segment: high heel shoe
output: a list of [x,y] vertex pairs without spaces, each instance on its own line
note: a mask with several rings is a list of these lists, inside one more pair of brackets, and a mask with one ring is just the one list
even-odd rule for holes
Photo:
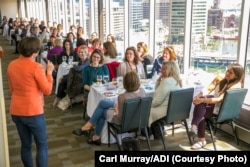
[[87,141],[88,144],[94,144],[99,146],[100,144],[101,146],[101,139],[100,138],[96,140],[94,140],[91,138],[90,137]]
[[77,129],[72,132],[74,135],[80,136],[85,135],[83,136],[89,137],[91,129],[90,131],[90,129],[88,130]]

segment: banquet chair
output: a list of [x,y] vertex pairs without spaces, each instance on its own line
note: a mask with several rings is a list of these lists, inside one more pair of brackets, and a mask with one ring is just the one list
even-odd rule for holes
[[[238,141],[238,137],[236,131],[234,120],[238,118],[241,110],[242,110],[242,105],[244,101],[245,97],[247,93],[248,89],[242,88],[241,89],[227,90],[225,93],[224,98],[222,102],[219,110],[218,115],[215,115],[209,118],[206,118],[206,122],[208,126],[215,151],[217,150],[216,147],[214,133],[216,132],[217,126],[217,125],[228,124],[232,127],[233,134],[235,138],[237,144],[239,143]],[[214,131],[213,129],[214,126]]]
[[172,135],[174,135],[174,123],[179,121],[183,122],[186,129],[187,135],[191,146],[192,143],[189,134],[189,132],[187,123],[186,119],[190,118],[189,117],[190,112],[192,104],[194,89],[195,88],[184,88],[186,89],[181,89],[172,91],[170,92],[168,105],[167,109],[166,116],[160,119],[155,122],[158,127],[160,130],[160,137],[162,141],[164,148],[165,152],[166,150],[166,143],[164,139],[164,135],[163,126],[166,124],[171,124],[172,126]]
[[[121,134],[127,132],[135,132],[136,138],[137,136],[137,132],[141,132],[141,129],[144,129],[146,137],[149,150],[151,150],[151,147],[147,128],[151,105],[152,101],[152,97],[142,97],[140,98],[136,98],[125,100],[123,108],[123,112],[122,116],[121,123],[120,125],[114,123],[108,122],[108,145],[110,148],[110,134],[116,138],[118,148],[121,152],[122,149],[118,139],[118,134]],[[122,140],[122,135],[121,138]]]
[[117,67],[118,67],[120,63],[115,61],[114,62],[108,63],[106,65],[108,68],[110,77],[109,75],[110,82],[111,80],[112,82],[112,78],[116,78],[117,77],[117,73],[116,70],[117,72]]
[[146,65],[145,71],[147,78],[151,78],[152,68],[153,70],[153,64],[148,64],[150,65]]

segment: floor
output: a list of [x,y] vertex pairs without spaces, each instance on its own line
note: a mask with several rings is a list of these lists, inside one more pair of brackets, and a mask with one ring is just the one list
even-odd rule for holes
[[[94,155],[95,151],[112,151],[117,150],[116,144],[112,144],[109,148],[105,143],[100,146],[90,145],[86,143],[87,139],[86,137],[77,137],[72,134],[72,130],[80,127],[87,121],[82,118],[83,107],[82,104],[74,104],[72,108],[64,111],[57,109],[53,109],[51,106],[52,101],[56,95],[53,94],[45,97],[45,111],[47,126],[47,132],[49,155],[49,167],[90,167],[94,166]],[[20,141],[15,126],[10,117],[9,113],[10,93],[9,95],[8,84],[6,74],[6,70],[9,62],[19,56],[13,53],[15,48],[16,47],[10,45],[8,41],[1,36],[0,37],[0,44],[4,51],[4,55],[2,62],[3,83],[5,100],[7,126],[9,147],[10,163],[10,167],[18,167],[22,166],[20,155]],[[191,151],[187,136],[184,128],[180,125],[176,127],[174,136],[171,135],[171,130],[166,130],[167,134],[166,138],[168,150]],[[228,150],[232,151],[245,150],[250,150],[250,145],[241,142],[239,146],[236,145],[233,137],[218,131],[216,135],[217,137],[217,142],[216,142],[218,150]],[[158,151],[163,149],[163,147],[160,140],[153,140],[151,143],[153,151]],[[213,147],[209,135],[206,136],[208,144],[201,150],[207,151],[212,151]],[[147,146],[145,141],[141,141],[141,146],[142,150],[147,150]],[[35,144],[32,151],[35,158]]]

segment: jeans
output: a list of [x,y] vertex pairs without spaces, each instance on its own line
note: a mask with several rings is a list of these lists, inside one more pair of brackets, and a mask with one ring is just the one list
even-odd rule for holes
[[48,149],[47,142],[46,127],[46,123],[44,114],[40,114],[42,115],[30,116],[18,116],[12,115],[12,119],[15,123],[21,140],[21,158],[24,166],[27,167],[33,167],[32,148],[32,137],[33,135],[35,141],[37,150],[36,159],[36,166],[39,167],[47,167],[48,165]]
[[106,119],[106,116],[108,109],[113,107],[114,105],[114,101],[113,101],[109,99],[103,99],[105,100],[101,100],[95,110],[92,116],[89,121],[91,123],[96,126],[95,129],[95,130],[94,134],[98,135],[99,137],[101,133]]

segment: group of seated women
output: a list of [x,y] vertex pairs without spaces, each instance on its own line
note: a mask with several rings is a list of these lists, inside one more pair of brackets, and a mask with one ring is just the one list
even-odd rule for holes
[[[141,62],[137,61],[138,55],[133,46],[126,49],[124,61],[119,65],[117,72],[118,75],[124,76],[123,85],[126,91],[122,94],[118,95],[118,101],[116,104],[113,100],[105,99],[100,101],[89,121],[80,128],[73,131],[73,134],[78,135],[84,135],[89,136],[91,130],[94,126],[94,135],[89,138],[87,142],[91,144],[101,145],[101,134],[105,121],[110,121],[121,125],[121,119],[123,111],[123,104],[125,100],[133,98],[146,96],[144,91],[140,86],[140,77],[145,78],[145,73],[138,74],[138,69],[143,69]],[[194,98],[193,99],[193,103],[195,106],[191,129],[190,130],[190,135],[198,135],[199,141],[190,147],[193,149],[200,149],[206,145],[205,134],[205,118],[211,117],[212,115],[216,114],[223,99],[225,91],[231,89],[242,88],[244,81],[244,70],[242,66],[238,64],[233,64],[228,67],[224,77],[225,78],[217,79],[218,82],[213,82]],[[178,66],[175,61],[165,61],[163,60],[161,64],[160,75],[157,80],[150,113],[148,125],[150,129],[155,122],[165,116],[167,111],[169,95],[171,90],[177,90],[182,88],[182,83]],[[101,57],[94,57],[101,60]],[[114,108],[114,110],[109,110],[110,108]],[[98,66],[100,69],[99,65],[95,65],[94,67]],[[102,70],[109,72],[107,70]],[[152,135],[157,135],[153,133]],[[89,91],[89,87],[87,87]]]

